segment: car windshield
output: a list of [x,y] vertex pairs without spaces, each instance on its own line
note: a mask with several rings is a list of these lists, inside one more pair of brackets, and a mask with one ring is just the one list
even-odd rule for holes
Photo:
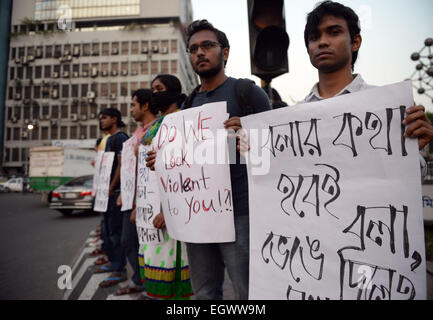
[[83,186],[91,188],[93,185],[93,176],[83,176],[81,177],[75,178],[64,184],[64,186],[72,187]]

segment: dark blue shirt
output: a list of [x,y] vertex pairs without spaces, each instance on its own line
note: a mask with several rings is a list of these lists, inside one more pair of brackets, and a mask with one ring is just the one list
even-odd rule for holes
[[[110,183],[113,179],[118,165],[118,156],[121,156],[122,149],[123,147],[123,143],[129,139],[128,135],[122,131],[118,131],[118,132],[110,136],[107,141],[105,151],[108,152],[113,152],[115,153],[110,179]],[[116,191],[120,190],[120,181],[119,181],[114,190]]]
[[[239,103],[236,95],[235,86],[237,79],[230,77],[225,82],[215,89],[211,91],[198,92],[193,101],[192,102],[192,107],[197,107],[207,103],[226,101],[227,103],[227,111],[230,117],[241,117],[245,115],[244,108]],[[236,216],[249,215],[248,188],[248,180],[246,166],[245,164],[240,164],[240,156],[239,152],[236,152],[236,164],[231,164],[230,167],[231,180],[233,199],[234,213]],[[254,85],[251,91],[250,100],[252,104],[251,107],[252,109],[250,113],[259,113],[265,111],[271,110],[270,102],[264,90],[259,87]]]

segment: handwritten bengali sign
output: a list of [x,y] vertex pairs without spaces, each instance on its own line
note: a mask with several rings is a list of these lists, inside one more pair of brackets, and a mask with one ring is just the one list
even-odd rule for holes
[[94,174],[92,190],[92,196],[94,196],[96,195],[98,182],[100,169],[103,155],[104,153],[104,151],[98,151],[95,157],[95,164],[94,169],[95,167]]
[[99,212],[106,212],[108,207],[109,193],[110,180],[111,174],[114,158],[114,152],[104,152],[102,159],[99,175],[98,183],[95,201],[94,207],[94,211]]
[[136,203],[136,223],[139,242],[142,245],[156,245],[164,243],[166,229],[158,229],[154,227],[153,222],[155,218],[161,211],[161,203],[157,177],[156,173],[148,168],[145,161],[147,154],[153,147],[141,145],[139,147],[138,159],[137,178]]
[[433,223],[433,184],[423,184],[422,187],[422,202],[424,217],[424,223],[427,225],[432,225]]
[[229,166],[228,160],[227,133],[223,126],[223,122],[229,118],[226,112],[226,102],[219,102],[206,105],[171,114],[166,116],[152,144],[157,152],[156,170],[164,215],[168,231],[171,237],[178,240],[194,243],[216,243],[233,242],[235,239],[232,196]]
[[404,127],[401,123],[405,116],[405,110],[413,104],[411,82],[403,83],[367,90],[314,103],[299,105],[241,118],[243,128],[247,128],[251,149],[248,156],[248,165],[250,220],[250,299],[366,299],[426,299],[426,270],[424,236],[422,216],[420,166],[417,140],[404,138]]
[[137,138],[133,136],[129,139],[123,143],[121,159],[121,190],[122,204],[121,211],[131,210],[133,206],[135,191],[136,170],[136,166],[137,160],[134,151],[135,147],[138,143]]

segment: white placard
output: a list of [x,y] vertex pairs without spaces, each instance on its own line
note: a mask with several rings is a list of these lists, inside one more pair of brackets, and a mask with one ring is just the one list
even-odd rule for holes
[[[412,89],[410,81],[341,96],[319,102],[294,106],[241,118],[242,124],[249,134],[250,150],[248,167],[250,222],[250,299],[412,299],[426,299],[426,271],[419,156],[417,140],[403,137],[405,128],[402,124],[406,109],[413,105]],[[260,129],[256,133],[249,129]]]
[[157,180],[157,176],[155,172],[146,167],[146,162],[147,152],[151,150],[151,146],[140,145],[139,148],[138,158],[136,204],[136,223],[138,236],[140,244],[153,245],[164,243],[165,237],[165,229],[158,229],[154,227],[153,222],[155,216],[159,214],[161,210],[161,203]]
[[106,212],[108,207],[109,194],[109,190],[111,174],[114,158],[115,152],[104,152],[102,159],[96,195],[94,207],[94,211],[99,212]]
[[233,214],[232,192],[228,159],[227,133],[222,123],[229,118],[226,109],[226,102],[218,102],[170,114],[165,117],[152,143],[157,153],[155,168],[158,175],[158,182],[164,215],[169,235],[173,238],[181,241],[195,243],[216,243],[233,242],[235,238]]
[[121,194],[122,204],[121,211],[131,210],[133,206],[135,192],[136,174],[136,166],[137,160],[134,151],[135,147],[137,144],[137,139],[134,135],[131,138],[124,142],[122,147],[121,166]]
[[92,190],[92,196],[95,196],[97,191],[98,182],[100,169],[103,155],[104,153],[104,151],[98,151],[95,158],[94,174]]

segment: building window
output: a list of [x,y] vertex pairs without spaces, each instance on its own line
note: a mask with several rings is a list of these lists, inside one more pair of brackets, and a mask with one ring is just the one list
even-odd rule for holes
[[26,69],[26,79],[32,79],[33,75],[33,68],[30,66],[29,65]]
[[[88,75],[89,71],[89,65],[87,64],[82,64],[82,73],[86,73],[88,77],[89,73]],[[83,76],[87,76],[85,75],[83,74]]]
[[80,137],[78,138],[83,139],[87,139],[87,126],[80,126]]
[[20,139],[20,129],[19,127],[15,127],[14,129],[13,127],[13,135],[12,140],[14,140],[19,141]]
[[121,45],[122,55],[129,55],[129,42],[122,42]]
[[162,41],[161,42],[161,50],[166,50],[167,53],[169,49],[169,42],[168,40],[164,40]]
[[90,44],[83,44],[83,56],[90,56]]
[[74,102],[71,104],[71,108],[70,111],[71,115],[76,114],[78,114],[78,102]]
[[131,82],[130,85],[130,94],[132,97],[132,95],[138,88],[138,84],[139,86],[138,82]]
[[6,134],[6,141],[11,141],[11,139],[12,129],[9,127],[7,127]]
[[149,82],[147,81],[142,82],[140,84],[140,88],[148,89],[150,88],[149,86]]
[[42,76],[42,66],[36,66],[35,69],[35,77],[36,79],[40,79]]
[[95,56],[99,56],[100,54],[100,44],[98,43],[93,43],[92,46],[92,55]]
[[134,77],[135,76],[139,74],[139,62],[131,62],[131,73]]
[[56,45],[54,49],[54,58],[58,59],[59,58],[62,56],[61,47],[61,45]]
[[9,100],[13,100],[14,96],[13,98],[13,87],[9,87],[8,98]]
[[51,118],[54,119],[58,119],[59,115],[59,106],[57,105],[55,105],[51,107]]
[[60,129],[60,139],[68,139],[67,132],[68,127],[64,126],[61,126]]
[[21,161],[29,161],[29,155],[28,157],[29,151],[29,149],[27,148],[22,148],[21,151]]
[[72,54],[71,50],[71,46],[70,44],[66,44],[65,46],[64,44],[64,55],[70,55]]
[[25,56],[25,47],[20,47],[18,50],[18,54],[19,58],[21,58]]
[[177,74],[178,72],[178,65],[177,60],[172,60],[171,63],[171,74]]
[[10,67],[10,72],[9,76],[10,75],[9,79],[12,80],[16,79],[15,78],[15,69],[14,67]]
[[53,47],[51,46],[46,46],[45,49],[45,58],[52,58],[53,56]]
[[40,109],[39,105],[35,104],[33,104],[32,113],[32,117],[33,119],[37,119],[39,117],[40,113]]
[[51,66],[47,65],[49,66],[45,66],[44,69],[44,77],[47,78],[51,78]]
[[22,67],[18,67],[17,70],[17,78],[19,79],[23,79],[24,73],[24,71]]
[[154,75],[158,74],[159,72],[159,61],[152,61],[151,64],[151,74]]
[[116,83],[111,83],[110,88],[110,94],[113,95],[117,96],[118,94],[118,84]]
[[61,108],[61,118],[63,119],[67,119],[68,117],[68,106],[66,105],[62,105]]
[[135,41],[131,43],[131,54],[135,54],[135,55],[139,54],[139,42],[137,41]]
[[47,105],[43,105],[42,108],[42,115],[44,116],[48,116],[49,114],[49,106]]
[[82,84],[81,87],[81,97],[87,97],[88,88],[88,84]]
[[120,86],[120,92],[121,90],[120,95],[123,96],[128,96],[128,83],[121,83]]
[[41,135],[41,139],[44,140],[48,140],[48,129],[50,128],[46,127],[42,127]]
[[169,64],[167,60],[163,60],[162,62],[161,60],[161,73],[166,74],[170,73],[169,72]]
[[19,160],[19,150],[20,152],[19,148],[13,148],[12,151],[12,162],[18,162]]
[[148,75],[149,73],[149,65],[147,61],[139,63],[141,64],[141,74],[144,75]]
[[32,130],[30,130],[30,136],[31,140],[39,140],[39,135],[40,127],[36,127]]
[[51,126],[51,136],[50,136],[52,140],[57,140],[58,138],[58,127],[55,123],[55,125]]
[[107,97],[108,95],[108,84],[104,83],[102,83],[101,86],[101,96],[103,97]]
[[119,54],[119,43],[117,42],[113,42],[112,45],[112,52],[111,50],[112,55],[116,55]]
[[78,137],[78,130],[77,126],[71,126],[70,129],[70,139],[77,139]]
[[34,86],[34,91],[33,93],[34,99],[40,99],[41,97],[41,86]]
[[102,56],[108,56],[109,54],[109,43],[103,43],[102,46]]
[[121,63],[121,67],[122,75],[124,76],[128,75],[128,62],[123,62]]
[[126,104],[121,104],[121,108],[120,109],[122,116],[123,117],[127,117],[128,115],[128,105]]
[[90,137],[88,138],[92,139],[96,139],[97,137],[97,126],[90,126]]
[[14,47],[12,48],[11,49],[11,53],[10,60],[14,60],[16,57],[16,48]]
[[5,152],[4,159],[5,162],[9,162],[10,160],[10,150],[9,148],[5,148]]
[[31,99],[31,88],[30,86],[26,86],[24,90],[24,98],[27,99]]
[[177,40],[171,40],[171,53],[177,53],[178,51],[178,44]]
[[65,84],[67,85],[62,85],[62,98],[68,98],[69,96],[69,85]]
[[113,62],[112,64],[111,62],[111,75],[113,76],[117,76],[119,73],[119,64],[117,62]]
[[73,84],[71,87],[71,97],[76,98],[78,97],[78,84]]

